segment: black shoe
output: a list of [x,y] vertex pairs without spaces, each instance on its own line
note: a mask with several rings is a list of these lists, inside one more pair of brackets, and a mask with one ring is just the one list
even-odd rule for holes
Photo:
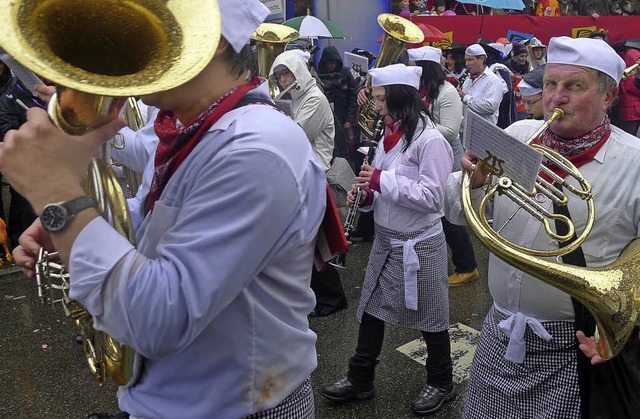
[[329,308],[325,307],[321,308],[319,307],[314,308],[314,310],[310,313],[309,314],[310,317],[324,317],[340,311],[345,310],[348,306],[348,304],[345,300],[345,302],[338,305],[339,306]]
[[[74,338],[75,342],[80,345],[83,345],[83,338],[82,334],[79,333],[74,336]],[[94,419],[96,418],[92,418],[90,419]]]
[[127,419],[129,418],[129,414],[125,412],[121,412],[116,414],[102,413],[91,413],[86,416],[86,419]]
[[434,387],[428,384],[427,383],[412,403],[412,410],[417,415],[424,415],[436,412],[440,409],[443,404],[452,400],[456,397],[453,384],[445,387]]
[[349,236],[349,239],[359,239],[363,241],[364,242],[372,242],[373,240],[373,234],[362,234],[357,228],[353,230],[352,231]]
[[369,387],[358,387],[351,383],[347,377],[344,377],[334,383],[324,386],[321,392],[324,397],[334,402],[345,402],[353,400],[364,400],[369,399],[375,396],[375,389],[372,383]]

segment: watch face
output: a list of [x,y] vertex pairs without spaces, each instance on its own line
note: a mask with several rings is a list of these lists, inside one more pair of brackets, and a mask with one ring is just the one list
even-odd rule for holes
[[42,223],[45,228],[49,231],[55,232],[63,229],[66,224],[67,220],[67,212],[63,206],[55,204],[50,204],[45,207],[40,217]]

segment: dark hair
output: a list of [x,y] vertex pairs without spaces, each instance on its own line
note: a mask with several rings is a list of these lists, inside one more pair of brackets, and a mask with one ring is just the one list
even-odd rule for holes
[[253,47],[250,45],[246,45],[237,53],[231,45],[229,43],[225,53],[225,58],[227,62],[232,63],[232,67],[231,72],[236,75],[236,78],[239,78],[248,71],[255,73],[258,71],[257,58],[257,54],[253,51]]
[[452,51],[449,51],[445,53],[445,57],[447,57],[449,53],[450,54],[451,54],[455,61],[455,67],[453,71],[453,72],[458,73],[460,73],[464,68],[465,70],[466,66],[465,58],[464,54],[456,53]]
[[427,117],[430,117],[429,110],[420,98],[416,89],[411,86],[399,84],[390,85],[384,86],[385,90],[386,103],[388,114],[396,120],[402,120],[401,128],[404,133],[405,142],[402,150],[405,151],[410,145],[414,136],[419,121],[423,122],[423,130],[427,123]]
[[431,103],[438,97],[440,85],[448,78],[442,66],[438,63],[431,61],[418,61],[416,64],[422,68],[422,74],[420,80],[420,84],[427,89],[427,93],[426,100]]

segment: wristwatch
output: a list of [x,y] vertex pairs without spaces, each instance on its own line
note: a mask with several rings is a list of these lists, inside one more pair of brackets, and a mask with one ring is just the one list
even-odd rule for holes
[[71,219],[77,214],[91,207],[95,207],[95,203],[87,196],[80,196],[80,197],[64,202],[59,202],[47,204],[44,208],[40,216],[40,219],[43,226],[48,232],[59,232],[64,230],[68,225]]

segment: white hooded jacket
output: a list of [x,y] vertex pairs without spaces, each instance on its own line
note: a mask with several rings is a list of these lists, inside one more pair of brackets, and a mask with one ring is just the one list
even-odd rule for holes
[[304,130],[319,160],[325,171],[329,169],[330,163],[333,156],[335,128],[333,114],[328,100],[316,84],[316,80],[312,77],[306,64],[297,52],[290,50],[277,56],[270,70],[269,76],[271,79],[277,66],[285,66],[292,72],[296,79],[298,85],[289,92],[292,100],[293,112],[293,118]]

